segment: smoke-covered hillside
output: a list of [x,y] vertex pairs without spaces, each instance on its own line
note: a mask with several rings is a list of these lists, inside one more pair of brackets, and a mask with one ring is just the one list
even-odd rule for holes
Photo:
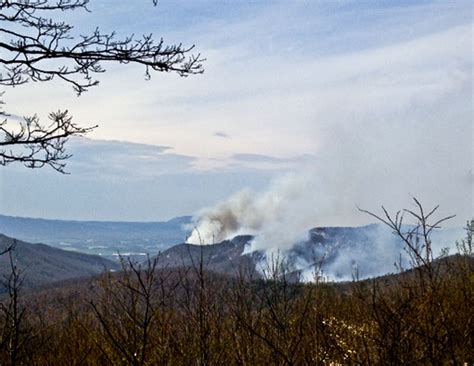
[[[262,273],[272,261],[284,261],[290,271],[299,272],[305,280],[312,280],[316,269],[320,275],[330,280],[341,281],[350,280],[354,277],[363,278],[373,277],[396,272],[401,267],[405,269],[410,268],[410,260],[400,239],[393,235],[388,228],[380,224],[372,224],[367,226],[357,227],[332,227],[311,229],[308,234],[308,239],[289,244],[287,250],[253,250],[253,241],[256,237],[248,235],[237,236],[231,240],[225,240],[218,244],[202,245],[182,244],[169,249],[160,255],[160,266],[176,267],[181,266],[191,266],[197,263],[202,258],[204,265],[210,270],[222,273],[238,274],[239,270],[246,269]],[[440,256],[446,247],[454,253],[455,241],[463,237],[463,230],[447,229],[434,232],[432,236],[433,251],[435,256]],[[271,243],[267,243],[267,247],[271,248]]]

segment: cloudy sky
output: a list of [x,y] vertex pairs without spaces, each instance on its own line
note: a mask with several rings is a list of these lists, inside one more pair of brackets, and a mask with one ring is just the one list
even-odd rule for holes
[[372,209],[384,204],[393,209],[405,207],[413,194],[430,206],[441,203],[442,213],[458,215],[457,223],[461,224],[473,215],[473,156],[472,47],[473,11],[470,1],[289,1],[163,0],[154,8],[150,1],[91,0],[90,13],[78,12],[68,17],[79,33],[89,33],[98,25],[104,31],[116,30],[118,35],[152,33],[170,43],[196,44],[196,50],[206,58],[204,74],[187,78],[169,74],[154,74],[149,82],[144,80],[144,71],[141,67],[104,65],[108,72],[100,76],[100,85],[77,98],[69,86],[60,82],[38,83],[7,90],[3,98],[8,112],[20,116],[37,113],[42,117],[57,109],[68,109],[77,121],[84,125],[100,124],[99,128],[85,138],[70,141],[70,150],[74,155],[67,168],[72,174],[63,176],[47,169],[35,171],[12,165],[0,169],[0,214],[66,219],[159,220],[195,212],[245,188],[264,192],[274,179],[288,174],[312,176],[308,194],[316,206],[320,197],[333,210],[327,224],[357,224],[366,221],[356,210],[357,205]]

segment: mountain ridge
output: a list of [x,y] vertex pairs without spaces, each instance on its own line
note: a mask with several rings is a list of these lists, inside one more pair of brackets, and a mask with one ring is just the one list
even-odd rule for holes
[[[14,264],[24,276],[23,286],[26,288],[34,288],[49,285],[52,283],[70,279],[74,279],[84,277],[90,277],[111,270],[117,270],[120,268],[119,264],[101,257],[88,254],[64,250],[40,243],[33,244],[12,238],[0,233],[0,252],[1,252],[13,245],[12,256],[13,254]],[[9,255],[6,253],[0,257],[0,277],[4,284],[11,272],[11,267],[9,261]],[[0,284],[0,294],[2,291],[2,284]]]
[[[172,247],[158,254],[159,267],[190,267],[202,260],[210,271],[226,274],[237,275],[242,270],[248,270],[259,273],[272,266],[274,261],[284,261],[288,271],[301,274],[306,280],[310,280],[314,275],[315,267],[320,271],[319,275],[328,276],[331,280],[340,281],[350,280],[355,276],[366,278],[381,276],[396,272],[395,263],[402,259],[406,268],[409,264],[409,258],[403,248],[403,241],[392,234],[390,230],[381,224],[370,224],[359,227],[334,227],[314,228],[308,231],[308,239],[297,242],[288,250],[265,250],[249,252],[249,246],[255,236],[249,235],[241,235],[212,245],[180,244]],[[463,238],[457,236],[461,232],[449,230],[433,233],[433,246],[435,255],[441,254],[444,247],[453,247],[456,239]],[[273,247],[268,242],[268,248]]]

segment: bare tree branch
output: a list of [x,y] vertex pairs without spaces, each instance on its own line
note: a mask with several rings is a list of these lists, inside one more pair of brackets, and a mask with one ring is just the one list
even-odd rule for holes
[[66,160],[73,156],[65,151],[65,145],[68,141],[68,137],[86,134],[97,126],[84,128],[78,126],[72,121],[72,117],[68,115],[68,111],[59,111],[50,113],[49,118],[52,124],[45,126],[41,125],[37,116],[29,117],[25,117],[16,130],[9,130],[6,128],[7,120],[0,122],[0,134],[3,135],[3,141],[0,141],[0,165],[7,165],[13,162],[20,162],[29,168],[40,168],[46,165],[61,173],[65,173]]
[[[73,25],[56,19],[59,13],[79,10],[90,11],[87,7],[89,0],[0,0],[0,85],[11,87],[25,84],[29,82],[43,82],[58,79],[70,84],[78,95],[99,84],[98,75],[104,72],[103,63],[135,64],[144,66],[145,79],[150,79],[153,72],[173,72],[183,77],[203,73],[203,59],[200,54],[192,54],[195,45],[165,44],[163,39],[155,39],[152,34],[146,34],[139,37],[132,35],[119,40],[114,33],[103,33],[97,28],[90,34],[73,33]],[[50,126],[41,126],[37,116],[26,117],[17,129],[9,130],[5,127],[7,120],[1,122],[0,129],[3,139],[1,147],[21,146],[25,148],[20,152],[16,149],[5,149],[0,151],[0,164],[6,165],[12,162],[19,162],[30,168],[39,168],[47,165],[64,174],[65,161],[70,157],[65,151],[65,145],[68,137],[84,134],[91,131],[94,127],[83,128],[73,124],[65,112],[50,113],[49,119],[53,122]],[[157,6],[158,0],[153,0],[153,5]]]
[[430,234],[431,235],[433,229],[440,228],[440,224],[456,216],[455,215],[447,216],[437,220],[433,223],[430,222],[430,217],[435,213],[439,206],[434,207],[427,215],[419,200],[413,197],[414,202],[417,207],[417,211],[406,209],[402,210],[416,219],[416,225],[403,225],[403,215],[399,210],[394,217],[390,215],[386,209],[382,206],[384,217],[364,209],[358,208],[359,211],[367,214],[375,218],[387,226],[403,241],[406,246],[406,250],[412,259],[415,266],[422,267],[429,272],[431,269],[431,264],[433,257]]

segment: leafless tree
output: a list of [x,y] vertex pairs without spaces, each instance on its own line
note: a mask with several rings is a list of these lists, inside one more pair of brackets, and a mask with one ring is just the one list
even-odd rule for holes
[[[399,211],[394,215],[390,215],[383,205],[382,208],[384,215],[378,215],[372,212],[359,208],[360,211],[369,215],[375,218],[379,221],[383,223],[391,229],[395,235],[399,237],[405,245],[405,249],[411,258],[412,264],[416,267],[420,267],[424,269],[431,269],[431,264],[433,257],[431,235],[434,229],[440,229],[440,224],[456,216],[455,215],[447,216],[440,219],[434,219],[432,218],[439,207],[439,205],[427,212],[417,198],[413,198],[417,210],[404,209],[403,211]],[[415,225],[404,225],[404,212],[416,220]]]
[[24,355],[24,349],[32,336],[32,332],[25,322],[25,308],[20,302],[20,294],[24,278],[23,271],[18,268],[14,256],[14,252],[16,245],[16,241],[0,252],[0,255],[8,255],[8,261],[10,268],[10,274],[0,281],[0,285],[6,289],[7,297],[0,302],[0,359],[9,364],[14,365],[18,364]]
[[[438,218],[434,218],[439,206],[426,211],[418,199],[413,198],[416,210],[405,209],[392,216],[382,205],[383,215],[378,215],[368,211],[360,209],[388,226],[396,236],[400,238],[405,246],[405,250],[409,254],[415,277],[409,275],[402,277],[399,284],[394,287],[395,291],[390,294],[374,281],[368,305],[371,307],[375,321],[384,332],[378,340],[380,349],[387,353],[381,358],[389,358],[395,360],[397,364],[413,363],[404,358],[416,351],[412,348],[411,352],[406,352],[406,348],[411,348],[414,343],[411,341],[402,343],[403,334],[411,334],[419,338],[422,350],[416,363],[436,364],[442,358],[449,359],[450,364],[459,364],[455,339],[459,338],[458,327],[452,317],[452,312],[444,299],[448,298],[452,286],[450,282],[451,274],[457,271],[449,267],[448,261],[444,264],[435,258],[432,247],[431,235],[434,230],[440,228],[440,224],[454,217],[454,215]],[[407,314],[415,313],[419,324],[413,331],[413,319],[409,320]],[[416,221],[411,225],[404,224],[404,212]],[[462,271],[458,270],[458,275],[463,275]]]
[[[97,75],[105,71],[102,65],[107,62],[123,64],[138,64],[144,66],[146,79],[150,78],[152,72],[173,72],[184,77],[203,72],[203,58],[198,54],[191,54],[194,46],[186,47],[181,44],[168,45],[161,39],[157,41],[151,33],[138,38],[132,35],[123,39],[117,39],[115,33],[103,33],[97,28],[92,34],[80,35],[73,33],[73,25],[57,19],[61,13],[79,10],[88,11],[89,0],[0,0],[0,85],[7,87],[19,86],[31,81],[42,82],[59,79],[71,85],[78,95],[99,84]],[[9,114],[0,112],[5,118],[0,124],[0,131],[3,140],[0,144],[0,164],[4,165],[14,162],[19,162],[30,168],[38,168],[47,165],[64,174],[65,161],[70,157],[64,149],[68,137],[85,134],[95,127],[84,128],[76,125],[66,111],[60,111],[49,114],[51,125],[42,125],[37,116],[28,117],[12,128],[7,128]]]

